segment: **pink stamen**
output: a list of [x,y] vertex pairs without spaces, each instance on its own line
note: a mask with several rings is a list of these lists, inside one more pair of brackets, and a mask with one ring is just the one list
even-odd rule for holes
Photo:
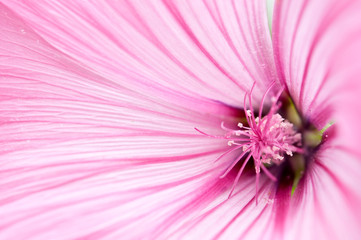
[[262,114],[264,102],[267,95],[272,88],[275,84],[275,81],[273,81],[270,86],[266,91],[264,95],[263,96],[262,100],[261,101],[259,113],[259,119],[262,119]]
[[258,193],[259,179],[259,173],[256,173],[256,192],[255,196],[256,200],[256,205],[258,205]]
[[243,151],[243,152],[239,158],[234,161],[233,162],[229,168],[228,166],[228,168],[223,175],[220,176],[220,178],[224,178],[233,168],[242,158],[246,153],[248,153],[252,146],[250,146],[250,147]]
[[225,156],[232,152],[233,152],[242,148],[244,146],[237,146],[239,147],[235,147],[227,151],[218,157],[214,162],[216,162],[223,158]]
[[248,156],[242,165],[242,166],[237,175],[235,179],[230,192],[228,198],[230,198],[231,197],[237,183],[238,182],[241,175],[245,167],[249,160],[252,155],[250,153]]
[[252,100],[251,99],[253,91],[254,88],[256,83],[254,82],[251,89],[249,94],[248,94],[250,109],[251,116],[250,117],[252,122],[254,126],[258,126],[257,125],[255,121],[254,112],[252,104]]
[[266,117],[260,120],[261,122],[264,119],[266,119],[266,125],[265,129],[267,132],[269,124],[268,123],[270,119],[273,115],[280,107],[280,105],[277,105],[277,103],[284,89],[284,87],[281,88],[281,89],[276,96],[276,97],[269,112]]
[[262,169],[269,178],[273,181],[277,181],[277,178],[271,174],[267,168],[262,164],[260,164],[261,169]]
[[[251,135],[243,131],[230,129],[225,127],[221,125],[221,128],[229,133],[227,134],[230,135],[235,135],[237,136],[242,135],[250,137]],[[241,127],[245,129],[251,129],[249,128]],[[202,133],[202,132],[196,129],[197,131]],[[239,140],[241,139],[237,139],[235,140]],[[237,135],[238,134],[240,135]]]

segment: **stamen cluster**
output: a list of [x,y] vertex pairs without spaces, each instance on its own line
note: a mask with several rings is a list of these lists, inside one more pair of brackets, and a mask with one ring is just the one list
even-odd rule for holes
[[[293,145],[300,145],[301,141],[301,134],[296,132],[293,127],[293,124],[286,120],[279,114],[275,114],[271,115],[268,115],[260,121],[258,117],[254,119],[255,126],[249,127],[244,127],[242,123],[238,123],[238,127],[242,130],[232,130],[227,134],[241,137],[239,141],[235,140],[228,141],[228,145],[242,146],[244,152],[252,152],[253,159],[257,160],[255,166],[256,172],[260,172],[260,168],[261,164],[269,164],[267,165],[275,164],[279,165],[284,159],[284,154],[292,156],[294,151],[295,152],[302,150]],[[249,113],[249,117],[251,117],[251,113]]]
[[[231,196],[238,181],[248,161],[253,157],[256,174],[256,201],[258,197],[259,174],[262,170],[272,181],[277,181],[276,177],[268,170],[268,166],[281,164],[284,160],[286,155],[293,156],[294,152],[302,153],[301,142],[301,134],[295,130],[293,124],[277,113],[281,105],[278,101],[284,89],[280,90],[272,100],[272,105],[267,115],[262,118],[262,110],[266,95],[274,85],[273,83],[268,89],[264,95],[259,110],[259,114],[256,118],[252,105],[252,93],[254,85],[249,93],[246,93],[244,99],[244,110],[248,127],[238,122],[238,130],[228,128],[222,123],[221,128],[227,132],[224,137],[218,136],[211,136],[197,129],[197,131],[209,137],[228,139],[228,145],[233,147],[230,150],[220,156],[217,160],[232,152],[238,150],[242,150],[242,154],[232,162],[221,177],[225,177],[234,167],[240,161],[244,159],[243,163],[236,177],[231,191],[229,197]],[[249,109],[246,107],[247,97],[249,101]]]

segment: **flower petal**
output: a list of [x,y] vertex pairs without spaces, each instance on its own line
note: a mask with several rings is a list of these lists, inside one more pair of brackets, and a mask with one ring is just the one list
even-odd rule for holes
[[361,22],[359,17],[360,1],[276,1],[273,26],[273,40],[276,63],[280,76],[286,84],[291,95],[304,118],[321,129],[328,123],[333,122],[333,126],[325,132],[323,144],[310,163],[309,171],[291,203],[286,217],[289,221],[282,223],[284,231],[280,234],[287,239],[357,239],[361,234],[358,224],[361,220],[361,214],[359,207],[361,200],[361,191],[359,187],[361,176],[357,170],[361,168],[361,153],[359,149],[361,130],[359,123],[361,104],[357,99],[361,96],[361,83],[359,79],[361,74],[361,36],[360,32]]
[[324,147],[316,157],[314,162],[311,163],[310,172],[305,176],[304,181],[300,186],[293,197],[286,217],[288,221],[283,222],[284,230],[281,235],[285,239],[358,239],[361,232],[359,225],[361,217],[361,211],[359,207],[361,200],[361,193],[359,189],[359,185],[360,175],[357,169],[360,167],[359,156],[345,150],[334,143]]
[[[132,234],[136,222],[149,223],[145,233],[154,230],[154,225],[178,209],[191,197],[205,190],[208,183],[217,180],[223,168],[213,162],[226,147],[224,143],[201,136],[195,131],[194,126],[217,133],[222,118],[232,116],[228,107],[212,102],[194,98],[193,105],[205,103],[202,111],[195,111],[189,103],[192,99],[186,96],[178,97],[187,101],[176,101],[170,92],[157,90],[164,95],[151,95],[152,91],[141,94],[128,89],[121,85],[95,74],[52,47],[7,8],[0,4],[0,27],[2,34],[0,38],[0,128],[2,133],[0,137],[1,181],[0,211],[2,215],[0,222],[1,236],[6,239],[23,238],[47,239],[66,238],[78,238],[90,234],[107,235]],[[143,217],[160,209],[158,215]],[[218,111],[206,111],[207,107]]]
[[[295,2],[276,1],[273,25],[273,43],[276,63],[280,77],[286,84],[294,101],[304,117],[321,129],[339,114],[331,115],[339,106],[339,95],[345,93],[343,97],[350,93],[357,97],[360,85],[355,78],[360,75],[360,60],[361,47],[360,43],[361,35],[359,31],[361,24],[358,11],[361,2],[356,0],[338,1],[312,1],[304,0]],[[351,89],[355,86],[357,90]]]
[[257,81],[257,87],[263,91],[275,77],[270,36],[267,34],[268,30],[265,1],[244,2],[232,1],[124,1],[75,1],[71,2],[63,1],[54,2],[42,1],[3,1],[22,16],[36,31],[54,46],[86,65],[98,74],[112,81],[119,82],[119,76],[126,76],[121,85],[137,91],[142,91],[144,85],[160,86],[173,91],[195,97],[203,96],[209,99],[214,99],[232,105],[242,107],[243,94],[252,86],[253,81]]
[[[75,56],[69,57],[53,47],[6,7],[0,5],[0,41],[0,129],[2,133],[0,137],[1,181],[0,211],[2,216],[0,221],[1,237],[7,239],[44,239],[73,238],[132,239],[189,235],[198,235],[211,224],[218,227],[209,232],[209,237],[220,235],[228,236],[237,230],[237,235],[246,234],[252,225],[267,209],[268,189],[272,190],[272,186],[265,183],[265,178],[261,179],[262,192],[259,207],[254,211],[255,206],[253,178],[243,176],[231,200],[226,199],[234,180],[232,176],[222,179],[218,178],[228,166],[226,158],[215,163],[215,159],[226,150],[227,145],[216,139],[206,138],[195,131],[194,126],[216,134],[220,131],[220,121],[234,116],[234,111],[227,106],[199,97],[181,93],[167,87],[148,85],[139,87],[142,91],[138,92],[127,82],[133,79],[135,86],[138,79],[133,76],[119,74],[117,78],[104,74],[93,65],[88,69]],[[217,221],[222,212],[224,220],[222,224]],[[240,221],[244,224],[242,228],[237,227]]]

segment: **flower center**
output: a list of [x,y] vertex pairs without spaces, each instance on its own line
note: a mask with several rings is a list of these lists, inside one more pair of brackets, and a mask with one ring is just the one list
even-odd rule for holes
[[[268,113],[262,117],[262,111],[266,96],[275,83],[273,82],[264,95],[261,102],[258,117],[252,107],[252,93],[255,83],[252,87],[250,92],[245,94],[244,101],[244,111],[246,120],[244,123],[238,122],[238,129],[232,129],[225,126],[223,121],[221,125],[222,129],[226,131],[225,136],[215,136],[209,135],[197,129],[196,130],[206,136],[216,138],[227,139],[231,149],[218,157],[217,161],[226,155],[237,150],[243,151],[238,158],[232,161],[220,178],[224,178],[242,159],[243,162],[234,181],[229,197],[231,197],[237,183],[245,167],[251,158],[253,159],[256,175],[256,202],[258,202],[258,196],[259,178],[262,170],[273,182],[278,180],[268,169],[271,165],[279,165],[284,162],[286,156],[292,157],[294,153],[303,153],[301,134],[297,132],[294,125],[290,122],[282,117],[278,112],[282,104],[278,101],[284,89],[281,89],[272,100],[272,105]],[[249,104],[247,105],[247,99]]]
[[264,164],[275,164],[279,165],[284,159],[285,154],[293,157],[293,152],[302,152],[302,149],[295,146],[301,146],[301,134],[296,132],[294,129],[293,124],[286,120],[278,114],[268,115],[259,120],[259,117],[252,119],[252,114],[248,109],[247,113],[249,118],[255,121],[248,127],[244,127],[242,123],[237,124],[240,130],[230,130],[229,134],[234,136],[237,140],[232,140],[228,142],[228,145],[242,146],[244,152],[250,152],[255,160],[255,169],[258,174],[260,171],[260,167]]

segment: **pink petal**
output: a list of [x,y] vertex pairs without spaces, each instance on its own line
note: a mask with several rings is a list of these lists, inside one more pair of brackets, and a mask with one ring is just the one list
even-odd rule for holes
[[361,211],[359,207],[361,200],[361,193],[359,189],[360,175],[357,169],[361,167],[359,155],[354,155],[333,142],[329,145],[324,147],[316,157],[315,161],[310,168],[311,170],[293,198],[286,216],[287,220],[282,223],[284,229],[282,236],[286,239],[358,239],[361,232],[359,225],[361,218]]
[[[128,219],[136,219],[140,222],[149,222],[149,231],[155,228],[150,224],[156,217],[143,217],[168,204],[157,223],[166,217],[165,212],[174,212],[191,196],[205,190],[203,184],[216,181],[223,168],[211,162],[226,148],[225,144],[199,135],[193,128],[198,127],[211,131],[218,131],[223,115],[194,111],[184,103],[173,104],[162,97],[136,93],[89,71],[49,45],[6,8],[1,6],[0,30],[4,33],[1,37],[0,77],[1,95],[0,115],[1,123],[1,182],[0,211],[2,216],[0,223],[2,239],[25,239],[31,236],[38,239],[72,238],[79,237],[99,231],[108,234],[130,234],[135,231],[126,230],[134,223]],[[219,109],[225,114],[229,112],[227,107],[207,101],[208,107]]]
[[[73,238],[131,239],[199,235],[212,224],[214,228],[208,232],[209,237],[220,235],[226,236],[248,234],[253,223],[269,209],[267,201],[273,186],[268,184],[265,178],[261,179],[262,190],[259,207],[255,210],[253,178],[244,174],[232,198],[227,199],[234,177],[218,178],[227,167],[227,158],[215,163],[215,159],[227,149],[227,145],[217,139],[205,138],[195,131],[194,127],[216,134],[220,133],[220,121],[235,116],[232,109],[194,94],[160,83],[154,86],[157,81],[142,85],[144,77],[132,75],[129,71],[119,72],[113,69],[106,69],[111,60],[107,56],[83,47],[87,57],[77,52],[80,56],[61,48],[67,55],[53,47],[6,7],[0,4],[0,29],[2,33],[0,40],[0,113],[1,147],[0,152],[1,164],[0,227],[1,237],[5,239],[44,239]],[[91,57],[100,56],[107,64],[98,62]],[[220,214],[224,214],[222,225],[217,221]],[[116,53],[113,60],[118,65]]]
[[[361,36],[359,30],[361,23],[359,16],[360,2],[356,0],[340,1],[312,1],[305,0],[301,1],[289,2],[276,1],[273,25],[273,42],[276,62],[280,78],[285,82],[297,106],[305,117],[321,128],[339,114],[331,115],[339,105],[339,94],[350,93],[357,95],[360,84],[355,79],[361,72],[359,57],[361,52],[361,46],[360,42]],[[352,91],[353,86],[358,88]]]
[[361,153],[359,149],[361,130],[359,122],[361,103],[357,100],[361,95],[361,84],[360,80],[361,72],[361,40],[359,11],[361,7],[361,1],[305,1],[276,2],[273,26],[273,40],[276,63],[280,76],[286,84],[297,106],[307,120],[314,124],[320,129],[332,121],[334,124],[329,131],[327,139],[312,161],[308,174],[299,190],[298,196],[293,199],[280,226],[282,236],[287,239],[358,239],[361,232],[359,225],[361,218],[361,212],[359,208],[361,201],[361,191],[359,185],[361,177],[358,171],[361,167]]
[[268,32],[265,1],[246,2],[230,1],[189,1],[185,2],[169,1],[123,1],[98,1],[93,3],[86,1],[60,1],[51,3],[47,1],[3,1],[10,7],[20,14],[37,32],[54,46],[88,66],[91,70],[111,81],[119,82],[119,76],[126,76],[121,85],[137,91],[143,91],[145,85],[157,86],[193,97],[201,96],[237,106],[242,106],[241,100],[245,91],[249,90],[254,80],[258,82],[257,87],[264,90],[275,77],[270,36]]

